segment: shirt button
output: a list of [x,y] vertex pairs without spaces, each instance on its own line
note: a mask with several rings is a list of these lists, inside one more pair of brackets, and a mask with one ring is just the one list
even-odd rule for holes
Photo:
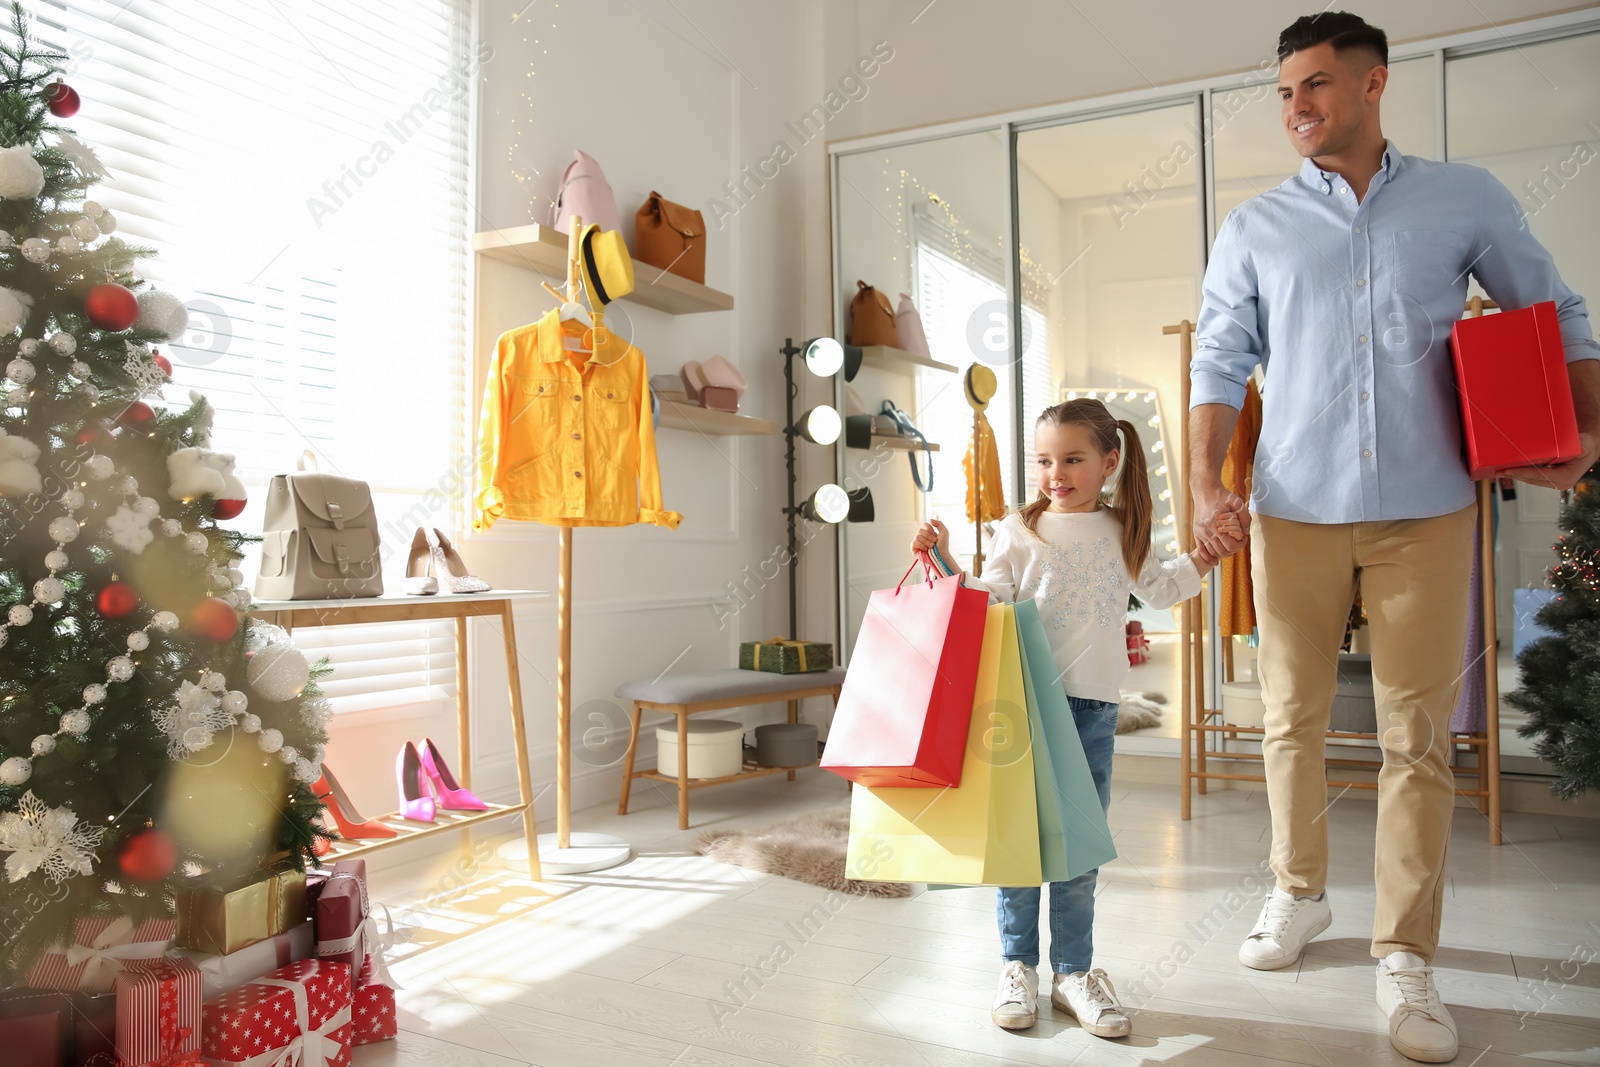
[[1357,287],[1364,287],[1366,284],[1366,278],[1358,278],[1356,282]]
[[580,478],[580,480],[582,476],[582,472],[575,471],[574,473],[574,477],[576,478]]
[[1372,454],[1371,450],[1363,450],[1363,456],[1370,458]]
[[1345,195],[1349,190],[1345,187],[1341,186],[1338,190],[1340,195]]
[[1367,335],[1363,334],[1358,336],[1358,342],[1362,344],[1366,343],[1368,339]]
[[1370,399],[1370,393],[1365,391],[1361,393],[1361,399],[1364,401]]
[[581,395],[576,393],[573,397],[573,401],[581,401]]
[[571,435],[574,440],[581,440],[581,433],[576,432]]
[[1364,227],[1358,226],[1354,228],[1354,233],[1358,234],[1362,234]]

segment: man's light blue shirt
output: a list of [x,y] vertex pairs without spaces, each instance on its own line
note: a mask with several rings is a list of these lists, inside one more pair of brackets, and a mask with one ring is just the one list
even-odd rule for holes
[[1206,270],[1191,373],[1191,404],[1243,405],[1248,379],[1258,362],[1263,369],[1263,422],[1254,465],[1251,510],[1273,517],[1313,523],[1343,523],[1439,516],[1467,507],[1475,498],[1463,456],[1459,401],[1448,343],[1452,325],[1462,314],[1470,274],[1502,309],[1555,301],[1567,360],[1600,359],[1583,300],[1564,285],[1547,250],[1531,235],[1523,212],[1509,191],[1485,169],[1403,155],[1388,141],[1380,168],[1360,204],[1344,179],[1305,159],[1299,175],[1235,208],[1224,221]]

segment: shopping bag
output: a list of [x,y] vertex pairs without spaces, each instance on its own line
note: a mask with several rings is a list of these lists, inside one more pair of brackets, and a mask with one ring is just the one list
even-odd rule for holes
[[872,593],[851,657],[820,766],[863,786],[951,787],[960,783],[988,599],[983,590],[962,587],[957,577],[934,578],[924,556],[925,581]]
[[1041,884],[1040,845],[1034,775],[1021,659],[1012,604],[988,606],[959,787],[940,788],[870,787],[853,789],[846,869],[861,880],[1016,886]]
[[1035,601],[1016,603],[1016,625],[1024,663],[1023,676],[1031,738],[1037,800],[1043,881],[1067,881],[1116,858],[1116,851],[1077,729]]

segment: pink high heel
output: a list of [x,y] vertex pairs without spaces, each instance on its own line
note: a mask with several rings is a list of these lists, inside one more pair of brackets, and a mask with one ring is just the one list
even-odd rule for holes
[[421,751],[421,765],[430,782],[439,807],[451,810],[486,811],[489,807],[469,791],[460,787],[431,738],[425,738]]
[[397,757],[396,771],[399,794],[399,814],[406,819],[428,823],[435,821],[436,807],[434,799],[423,780],[421,772],[421,762],[417,749],[411,741],[407,741]]

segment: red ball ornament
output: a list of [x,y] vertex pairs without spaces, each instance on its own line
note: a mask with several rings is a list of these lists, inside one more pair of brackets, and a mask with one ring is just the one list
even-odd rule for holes
[[100,614],[108,619],[117,619],[127,616],[136,608],[138,601],[138,594],[130,584],[120,581],[112,581],[102,588],[96,596],[96,607]]
[[115,441],[103,423],[85,424],[75,436],[77,443],[88,446],[107,443]]
[[133,292],[120,284],[108,282],[91,287],[85,298],[85,312],[93,325],[103,330],[114,332],[124,331],[134,325],[139,313],[137,298]]
[[152,356],[153,362],[162,369],[165,374],[170,378],[173,376],[173,366],[170,359],[157,351]]
[[132,401],[117,418],[119,424],[136,429],[145,429],[155,421],[156,413],[150,405],[142,401]]
[[156,828],[147,828],[132,835],[124,843],[119,855],[119,867],[124,876],[137,883],[150,883],[163,880],[176,868],[178,860],[178,849],[176,841],[168,834]]
[[78,93],[60,80],[46,87],[45,94],[48,110],[57,117],[68,118],[76,114],[81,107],[81,99]]
[[212,517],[217,520],[222,521],[233,519],[243,512],[248,502],[244,499],[217,499],[214,504],[212,512]]
[[231,639],[237,631],[239,622],[237,613],[230,605],[217,598],[207,598],[196,604],[185,623],[185,628],[189,633],[220,643]]

